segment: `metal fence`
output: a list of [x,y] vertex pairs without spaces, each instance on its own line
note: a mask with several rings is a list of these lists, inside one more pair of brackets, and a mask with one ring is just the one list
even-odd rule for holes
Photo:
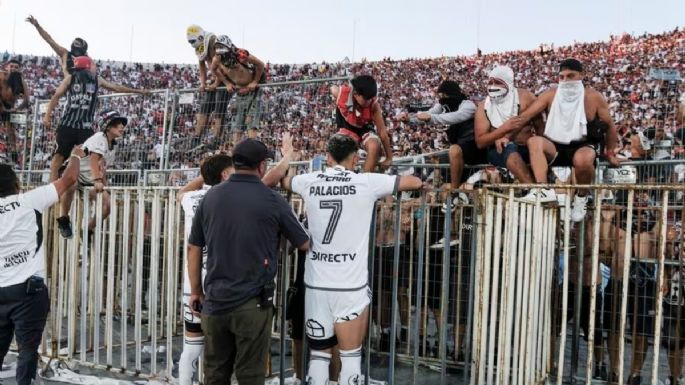
[[[589,186],[593,199],[584,222],[570,222],[571,199],[562,203],[525,203],[519,199],[527,185],[486,185],[482,190],[465,190],[455,196],[439,190],[420,194],[406,194],[377,203],[370,243],[370,284],[373,294],[363,370],[372,379],[394,384],[517,384],[610,381],[624,383],[630,374],[642,374],[642,383],[656,384],[670,375],[677,376],[685,340],[684,260],[682,219],[685,214],[685,185],[612,184]],[[170,379],[182,345],[181,274],[184,257],[183,220],[174,187],[111,187],[110,216],[102,220],[101,195],[93,203],[81,195],[71,215],[79,231],[73,240],[62,240],[53,225],[55,215],[44,216],[53,310],[43,346],[45,356],[126,373]],[[296,255],[283,251],[277,282],[277,313],[273,329],[274,345],[273,374],[291,375],[293,369],[285,334],[286,294],[295,277]],[[97,226],[90,236],[83,213],[95,216]],[[573,187],[555,185],[559,192],[571,197]],[[301,212],[301,201],[295,196],[292,201],[295,212]],[[428,165],[412,164],[417,171]]]

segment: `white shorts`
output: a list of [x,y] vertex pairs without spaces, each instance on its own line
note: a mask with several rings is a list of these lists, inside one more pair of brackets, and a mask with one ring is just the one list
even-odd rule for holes
[[[183,308],[183,318],[186,323],[197,324],[201,324],[201,318],[193,314],[192,310],[189,305],[190,294],[191,292],[191,287],[187,269],[187,260],[184,260],[183,267]],[[203,247],[202,279],[203,283],[206,275],[206,270],[207,256]]]
[[315,340],[323,340],[331,338],[335,335],[334,328],[334,324],[350,321],[356,319],[366,309],[370,302],[371,298],[371,292],[368,286],[355,291],[338,291],[314,289],[307,287],[305,293],[305,332],[308,337]]

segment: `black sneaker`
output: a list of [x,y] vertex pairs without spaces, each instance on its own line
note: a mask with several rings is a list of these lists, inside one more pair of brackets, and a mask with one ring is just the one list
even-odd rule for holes
[[593,379],[601,380],[603,381],[607,381],[609,377],[606,365],[603,363],[595,363],[593,373]]
[[630,385],[640,385],[641,383],[641,376],[639,375],[632,374],[628,377],[627,384]]
[[68,216],[63,216],[56,219],[58,223],[58,227],[61,235],[63,238],[70,239],[73,237],[73,233],[72,226],[70,219]]

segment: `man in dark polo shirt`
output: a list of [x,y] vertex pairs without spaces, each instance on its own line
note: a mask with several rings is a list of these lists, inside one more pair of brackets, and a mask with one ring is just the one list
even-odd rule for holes
[[[228,181],[212,187],[206,194],[196,211],[189,239],[188,270],[191,287],[190,307],[202,313],[202,328],[205,332],[205,385],[226,384],[235,370],[239,385],[260,385],[264,384],[265,366],[273,311],[272,306],[279,240],[282,235],[301,251],[309,248],[309,237],[284,199],[261,182],[271,155],[263,143],[253,139],[245,139],[236,146],[233,152],[235,172]],[[206,275],[203,286],[201,277],[202,247],[207,247]]]

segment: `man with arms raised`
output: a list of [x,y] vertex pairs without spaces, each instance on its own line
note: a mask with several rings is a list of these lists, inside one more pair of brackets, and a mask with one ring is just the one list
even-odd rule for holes
[[283,187],[301,195],[305,203],[305,210],[308,214],[312,245],[305,264],[305,331],[312,351],[307,380],[308,385],[326,385],[328,380],[332,346],[338,345],[342,367],[338,381],[342,384],[359,384],[361,373],[361,345],[366,333],[370,295],[368,285],[368,265],[369,231],[375,203],[378,199],[400,191],[422,189],[421,179],[411,176],[393,176],[370,173],[357,174],[352,171],[358,160],[356,142],[348,136],[336,134],[328,141],[328,162],[331,167],[322,172],[310,173],[282,179]]

